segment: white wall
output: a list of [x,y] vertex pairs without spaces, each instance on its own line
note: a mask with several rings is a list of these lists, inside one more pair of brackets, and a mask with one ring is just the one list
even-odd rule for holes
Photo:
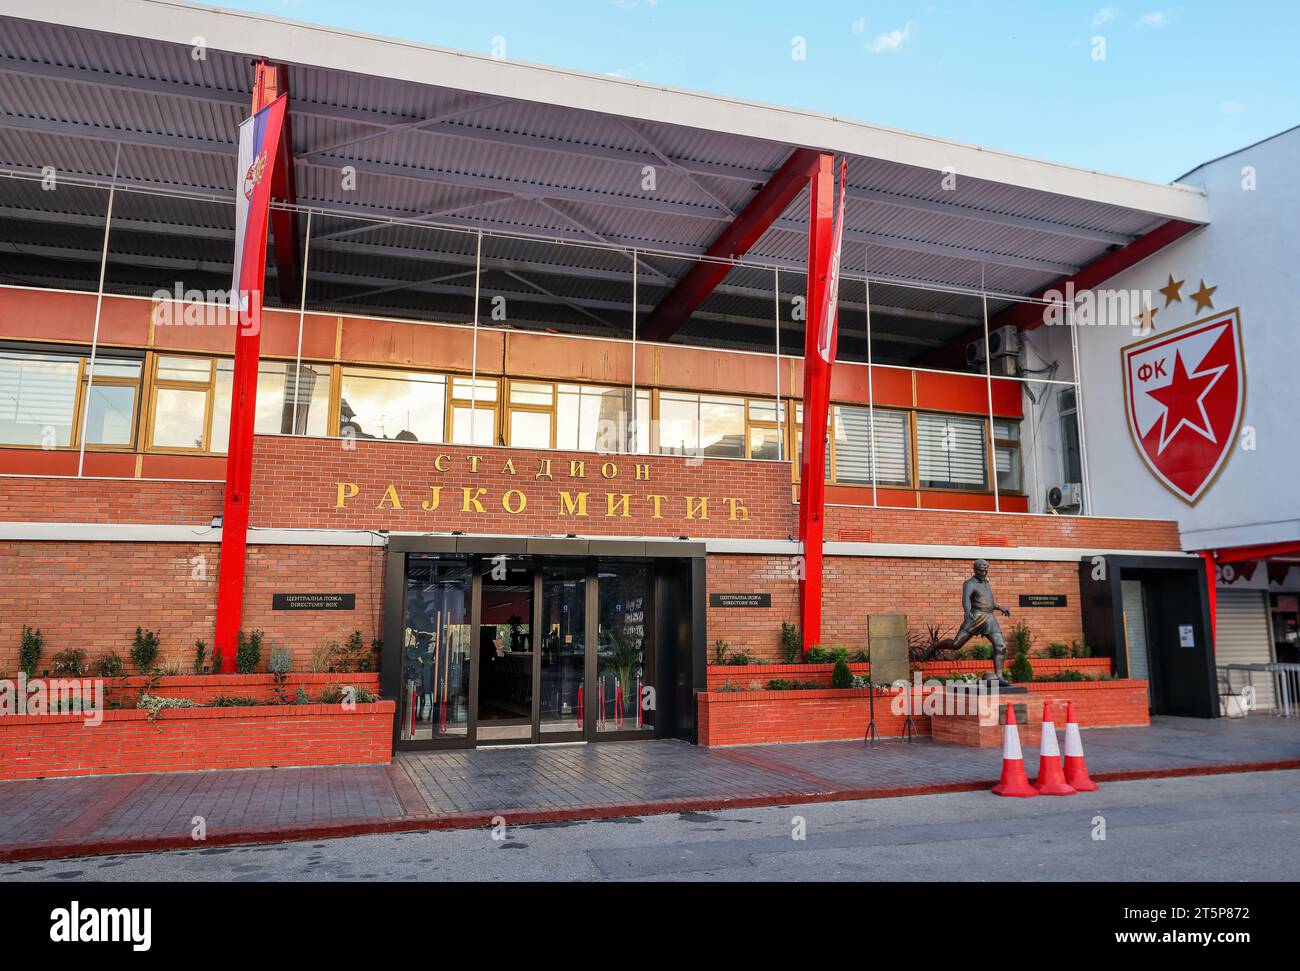
[[[1213,222],[1104,283],[1107,288],[1150,290],[1157,306],[1156,333],[1164,333],[1210,314],[1197,314],[1190,294],[1202,281],[1215,287],[1214,312],[1239,307],[1246,376],[1243,428],[1254,430],[1256,450],[1243,450],[1239,437],[1214,484],[1191,507],[1165,489],[1145,466],[1126,428],[1121,348],[1140,339],[1131,321],[1106,320],[1078,331],[1093,514],[1177,519],[1182,529],[1184,548],[1197,549],[1300,539],[1300,130],[1293,130],[1198,169],[1180,181],[1206,187]],[[1165,308],[1165,298],[1157,292],[1170,275],[1183,281],[1182,301]],[[1243,189],[1243,167],[1254,167],[1255,190]]]

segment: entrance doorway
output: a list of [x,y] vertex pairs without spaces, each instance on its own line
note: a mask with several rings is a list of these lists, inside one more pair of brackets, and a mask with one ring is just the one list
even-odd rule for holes
[[440,541],[443,549],[394,551],[393,545],[434,545],[403,536],[390,542],[382,692],[397,701],[396,748],[437,748],[651,738],[661,735],[694,738],[694,711],[681,702],[693,699],[696,655],[703,662],[702,623],[697,637],[693,586],[703,598],[703,559],[641,556],[462,552],[455,541]]

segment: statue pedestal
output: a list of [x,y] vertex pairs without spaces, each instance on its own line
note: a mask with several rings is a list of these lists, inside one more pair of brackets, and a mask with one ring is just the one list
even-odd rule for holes
[[949,686],[945,692],[944,713],[931,715],[931,733],[934,741],[979,748],[1000,748],[1003,743],[1003,725],[1008,702],[1013,706],[1022,746],[1037,748],[1041,740],[1042,706],[1033,704],[1027,689],[1014,686],[999,690],[995,706],[991,696],[958,686]]

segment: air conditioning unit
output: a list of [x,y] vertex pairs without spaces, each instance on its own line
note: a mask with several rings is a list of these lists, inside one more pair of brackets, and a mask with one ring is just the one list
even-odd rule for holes
[[967,345],[966,350],[966,363],[969,370],[973,371],[980,370],[984,370],[986,353],[985,349],[986,345],[984,338],[981,338]]
[[991,331],[989,335],[989,344],[992,355],[995,359],[1001,356],[1017,356],[1021,349],[1021,338],[1019,330],[1013,325],[1007,325]]
[[1051,487],[1047,493],[1047,503],[1050,508],[1060,510],[1081,508],[1083,501],[1081,483],[1067,483],[1062,485]]

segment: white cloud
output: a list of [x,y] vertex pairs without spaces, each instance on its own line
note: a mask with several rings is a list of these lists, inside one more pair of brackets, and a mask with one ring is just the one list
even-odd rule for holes
[[908,21],[903,27],[877,35],[875,39],[866,45],[867,49],[873,53],[890,53],[899,51],[910,36],[913,26],[912,22]]
[[1103,7],[1094,14],[1091,25],[1094,29],[1114,20],[1118,14],[1118,9],[1114,7]]
[[865,32],[867,21],[866,16],[861,16],[852,23],[851,28],[852,34],[861,34]]
[[1169,24],[1172,19],[1171,15],[1165,12],[1159,11],[1152,11],[1141,16],[1135,24],[1139,27],[1148,27],[1160,28]]

